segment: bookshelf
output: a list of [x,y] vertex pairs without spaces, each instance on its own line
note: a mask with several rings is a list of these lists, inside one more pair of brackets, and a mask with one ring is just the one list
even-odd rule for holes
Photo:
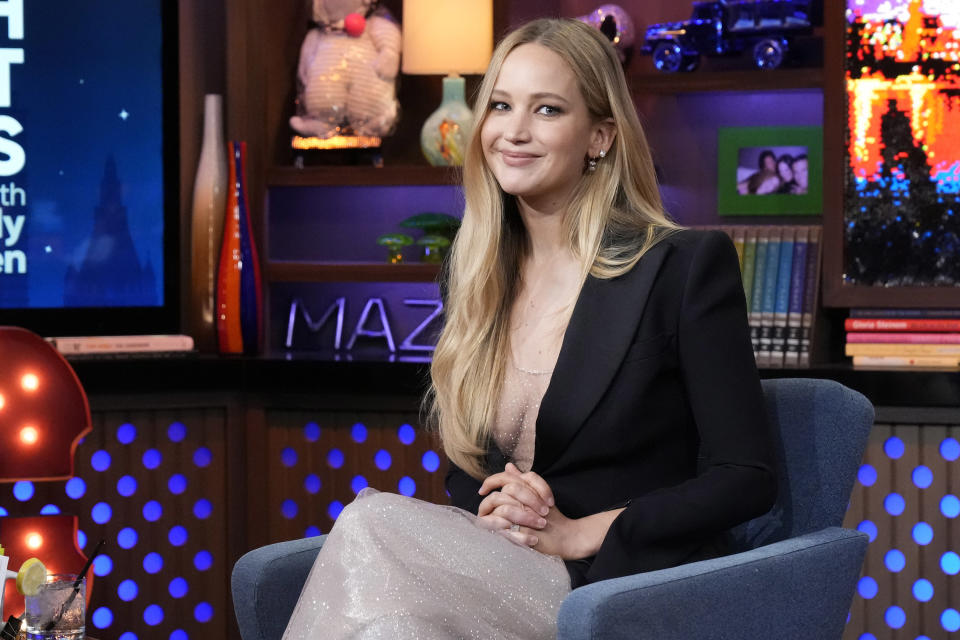
[[267,280],[271,282],[314,282],[319,281],[340,282],[435,282],[439,274],[439,265],[423,263],[393,264],[379,263],[345,262],[329,263],[274,261],[267,264]]
[[303,168],[280,166],[271,167],[267,175],[267,186],[272,187],[355,186],[446,185],[457,185],[459,181],[459,168],[422,166],[411,164],[376,168],[363,166],[314,166]]
[[822,228],[818,225],[767,225],[725,225],[711,228],[721,230],[729,235],[738,252],[755,356],[760,368],[810,368],[816,335],[820,292],[819,281],[821,260]]
[[[298,190],[314,202],[302,212],[311,234],[331,224],[331,236],[341,237],[351,213],[325,207],[327,195],[339,189],[353,193],[366,188],[422,190],[425,210],[431,210],[432,189],[457,186],[459,170],[427,166],[419,151],[419,126],[440,100],[440,82],[434,77],[402,76],[397,89],[402,111],[396,132],[385,140],[380,151],[384,167],[351,165],[360,157],[332,153],[323,164],[295,168],[288,120],[294,109],[296,69],[309,15],[309,3],[279,6],[260,0],[243,0],[225,14],[224,60],[228,137],[247,139],[251,147],[248,190],[253,204],[252,215],[262,243],[271,249],[260,252],[265,278],[265,309],[271,309],[271,288],[292,283],[305,286],[315,283],[431,282],[436,279],[436,267],[420,264],[389,265],[372,262],[369,256],[322,253],[287,256],[275,251],[280,232],[271,227],[271,210],[281,191]],[[823,42],[823,50],[810,57],[807,66],[794,66],[770,72],[753,69],[748,60],[705,60],[701,69],[692,73],[662,74],[654,69],[650,58],[634,51],[624,69],[663,174],[667,207],[681,224],[696,226],[726,222],[716,214],[716,155],[713,141],[724,114],[743,119],[729,124],[743,126],[758,119],[772,126],[820,125],[830,70],[820,59],[837,48],[829,42],[840,31],[817,28],[814,40]],[[527,20],[546,15],[580,16],[597,8],[590,0],[494,0],[494,29],[497,37]],[[690,5],[669,0],[629,1],[622,5],[634,20],[638,41],[650,23],[689,19]],[[820,224],[819,216],[786,216],[764,222],[789,225]],[[387,0],[381,4],[397,16],[402,15],[402,0]],[[468,76],[467,92],[470,96],[480,79]],[[735,224],[755,223],[758,219],[730,218]],[[358,242],[371,242],[372,237],[365,227]],[[269,313],[265,333],[271,334]],[[712,107],[723,103],[725,112]]]
[[750,69],[667,74],[654,71],[643,71],[630,74],[628,80],[635,91],[648,94],[669,95],[687,93],[774,91],[823,88],[824,74],[821,68],[797,68],[795,69],[782,69],[772,72]]

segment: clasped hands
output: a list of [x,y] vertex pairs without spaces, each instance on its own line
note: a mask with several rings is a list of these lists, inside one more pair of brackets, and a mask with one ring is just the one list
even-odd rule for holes
[[478,515],[483,524],[494,530],[498,530],[520,543],[546,554],[559,556],[564,559],[576,559],[590,555],[582,551],[581,532],[577,520],[568,518],[556,508],[552,491],[544,479],[534,472],[522,472],[512,463],[507,463],[504,472],[491,475],[484,480],[478,493],[486,496],[479,506]]

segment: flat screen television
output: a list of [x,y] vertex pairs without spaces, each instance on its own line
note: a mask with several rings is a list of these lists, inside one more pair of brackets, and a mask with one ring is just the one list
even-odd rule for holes
[[161,0],[14,0],[0,3],[0,324],[20,325],[46,336],[175,333],[179,330],[178,269],[178,99],[176,2]]

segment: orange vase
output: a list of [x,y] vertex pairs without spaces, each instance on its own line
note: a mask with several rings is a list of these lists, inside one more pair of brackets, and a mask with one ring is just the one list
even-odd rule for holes
[[229,171],[226,209],[217,283],[217,334],[220,353],[235,354],[244,353],[252,355],[259,352],[262,339],[262,302],[259,264],[252,231],[246,185],[246,142],[229,142],[228,157]]

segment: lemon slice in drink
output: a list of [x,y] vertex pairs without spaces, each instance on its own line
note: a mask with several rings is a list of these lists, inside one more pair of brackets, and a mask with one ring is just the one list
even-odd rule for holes
[[25,561],[21,566],[17,574],[16,583],[17,590],[21,595],[30,596],[36,595],[39,591],[41,586],[45,583],[47,575],[47,570],[44,564],[38,558],[32,557]]

